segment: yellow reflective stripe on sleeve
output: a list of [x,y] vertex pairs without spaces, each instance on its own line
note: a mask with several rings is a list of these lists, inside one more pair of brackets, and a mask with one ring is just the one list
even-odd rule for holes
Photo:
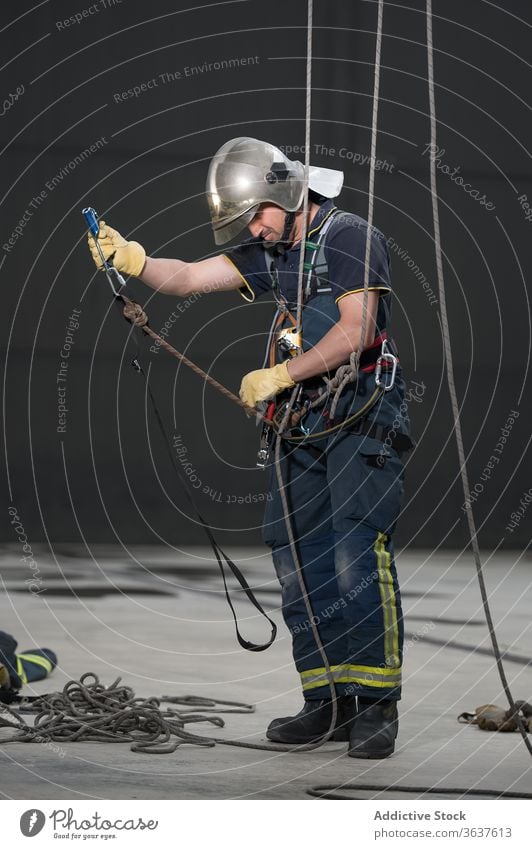
[[379,532],[374,548],[377,559],[378,583],[383,614],[384,642],[384,656],[386,664],[393,667],[399,662],[399,646],[396,599],[391,570],[391,557],[386,548],[387,536]]
[[16,658],[17,662],[17,674],[20,678],[21,679],[23,684],[27,684],[28,683],[26,674],[19,656],[17,654]]
[[23,653],[18,655],[17,656],[17,663],[20,663],[21,660],[25,660],[34,664],[40,666],[45,669],[48,674],[52,673],[53,666],[50,660],[43,656],[30,653]]
[[[337,305],[340,300],[349,295],[364,292],[364,286],[344,293],[334,300]],[[368,287],[368,291],[379,291],[390,292],[391,288],[387,286],[381,285],[375,284],[377,285],[371,285]]]
[[245,278],[241,273],[234,263],[226,254],[221,255],[229,262],[240,277],[252,297],[248,297],[243,287],[238,289],[238,291],[245,301],[252,303],[255,299],[255,294],[254,292]]
[[[330,667],[334,683],[355,683],[367,686],[381,688],[393,688],[401,685],[401,668],[372,667],[362,665],[345,664]],[[307,691],[319,687],[327,686],[329,680],[324,667],[305,671],[300,673],[303,691]]]

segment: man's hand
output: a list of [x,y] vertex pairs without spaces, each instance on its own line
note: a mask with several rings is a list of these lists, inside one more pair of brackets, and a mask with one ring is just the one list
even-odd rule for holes
[[285,389],[293,387],[295,383],[288,373],[288,362],[284,362],[271,368],[253,371],[245,375],[242,381],[239,394],[242,401],[250,407],[254,407],[257,403],[274,397],[280,392]]
[[[146,254],[144,249],[138,242],[125,240],[119,232],[109,227],[102,219],[97,239],[106,260],[112,259],[114,267],[120,272],[130,276],[139,277],[144,267],[146,260]],[[102,270],[103,264],[92,235],[88,233],[88,242],[92,257],[98,269]]]

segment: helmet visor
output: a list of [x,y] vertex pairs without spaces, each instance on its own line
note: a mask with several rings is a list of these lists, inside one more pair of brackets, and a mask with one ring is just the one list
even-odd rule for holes
[[[251,220],[261,203],[273,203],[288,211],[295,211],[301,203],[303,188],[302,176],[303,168],[300,163],[290,163],[278,149],[267,143],[250,138],[242,137],[230,141],[223,145],[213,158],[210,165],[207,179],[206,192],[216,244],[224,244],[240,232]],[[276,166],[280,166],[280,171],[275,172]]]
[[213,221],[213,231],[215,244],[220,245],[224,244],[236,237],[247,225],[253,219],[259,208],[259,203],[231,221],[224,223],[222,219],[215,225]]

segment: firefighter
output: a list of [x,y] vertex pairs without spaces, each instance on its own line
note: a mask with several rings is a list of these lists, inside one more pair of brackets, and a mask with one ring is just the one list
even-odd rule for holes
[[[249,138],[235,138],[223,145],[210,162],[206,190],[215,242],[223,246],[247,228],[250,237],[214,257],[196,262],[147,257],[144,248],[102,222],[98,239],[104,255],[120,272],[137,277],[157,291],[175,296],[234,289],[250,304],[263,294],[273,295],[279,311],[269,346],[269,366],[244,375],[239,395],[251,407],[274,398],[279,406],[298,384],[298,409],[305,414],[281,449],[281,470],[289,501],[291,520],[315,625],[326,651],[338,698],[338,716],[334,739],[349,740],[349,756],[360,758],[384,758],[393,753],[398,726],[397,703],[401,695],[403,621],[392,539],[400,511],[403,492],[402,454],[411,447],[404,397],[404,382],[389,329],[391,293],[389,252],[384,236],[359,216],[336,209],[334,202],[342,187],[343,173],[310,165],[307,185],[303,163],[292,161],[272,144]],[[271,494],[264,517],[263,539],[270,548],[282,591],[283,616],[292,638],[294,660],[300,679],[305,704],[298,714],[272,720],[266,732],[271,741],[296,744],[317,741],[329,728],[333,708],[327,674],[314,637],[288,543],[286,523],[274,468],[269,464]],[[323,399],[325,382],[359,349],[363,349],[355,377],[338,396]],[[306,254],[301,339],[293,332],[298,303],[298,270],[302,242]],[[367,238],[370,244],[368,293],[364,320],[364,273]],[[94,261],[101,269],[101,260],[92,239],[88,239]],[[303,211],[305,184],[308,189],[307,221]]]

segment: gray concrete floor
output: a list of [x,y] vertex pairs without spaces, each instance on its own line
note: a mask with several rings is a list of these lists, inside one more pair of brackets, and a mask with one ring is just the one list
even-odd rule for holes
[[[212,749],[184,745],[171,755],[132,754],[127,744],[68,744],[61,753],[48,745],[14,743],[0,746],[2,797],[17,799],[308,799],[305,790],[314,784],[384,783],[392,788],[385,798],[402,798],[398,784],[450,787],[490,788],[532,793],[531,759],[519,735],[489,733],[457,723],[457,714],[487,702],[505,705],[482,612],[472,557],[404,551],[397,559],[406,617],[405,680],[398,745],[394,756],[384,761],[359,761],[346,757],[344,744],[329,743],[316,752],[279,754],[219,745]],[[270,718],[295,712],[301,707],[298,679],[291,661],[290,644],[279,612],[280,594],[266,550],[236,550],[232,552],[279,626],[279,637],[269,652],[247,653],[237,645],[216,565],[207,551],[198,549],[182,553],[161,548],[92,546],[90,550],[65,543],[54,547],[54,557],[45,546],[33,546],[38,576],[22,564],[20,547],[4,546],[0,551],[0,573],[3,579],[3,609],[0,628],[16,635],[21,649],[39,645],[52,647],[59,654],[59,667],[50,678],[27,692],[49,692],[91,670],[109,685],[118,675],[141,696],[195,694],[256,704],[255,714],[226,716],[226,727],[215,735],[261,743]],[[515,698],[532,700],[530,597],[531,564],[525,555],[484,555],[487,582],[501,649],[509,653],[505,670]],[[265,640],[269,630],[246,601],[238,600],[242,630],[249,639]],[[40,594],[29,593],[27,580],[38,578]],[[194,725],[191,730],[210,735],[209,725]],[[11,733],[5,728],[0,735],[5,740]]]

